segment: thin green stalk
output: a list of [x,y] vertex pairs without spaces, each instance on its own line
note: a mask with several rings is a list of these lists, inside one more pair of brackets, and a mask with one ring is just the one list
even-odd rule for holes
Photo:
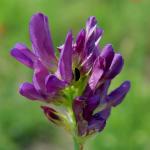
[[72,139],[74,140],[74,150],[83,150],[83,144],[78,141],[77,138]]

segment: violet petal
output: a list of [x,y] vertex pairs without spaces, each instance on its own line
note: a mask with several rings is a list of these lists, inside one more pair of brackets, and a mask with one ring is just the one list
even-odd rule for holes
[[104,71],[104,64],[105,66],[104,62],[105,63],[103,58],[101,57],[97,57],[97,58],[94,63],[92,71],[92,73],[88,82],[89,85],[92,90],[94,90],[96,87],[98,83],[104,72],[103,69]]
[[19,61],[30,68],[32,68],[33,70],[34,66],[34,61],[36,60],[36,56],[23,44],[19,43],[17,43],[13,49],[11,51],[11,55],[17,59]]
[[89,17],[86,23],[86,32],[89,32],[95,25],[96,27],[97,22],[96,18],[94,16],[90,16],[92,17]]
[[104,31],[100,28],[97,27],[95,33],[96,31],[95,36],[95,45],[98,46],[99,42],[102,37]]
[[70,31],[67,35],[63,50],[61,52],[59,61],[57,75],[58,73],[60,77],[61,75],[61,79],[68,82],[68,83],[72,80],[73,76],[72,69],[72,55],[73,51],[72,42],[73,38],[72,40],[72,34]]
[[41,13],[36,13],[38,14],[33,15],[30,22],[30,35],[34,50],[37,56],[47,65],[53,66],[56,61],[56,57],[55,57],[53,45],[49,29],[48,24],[48,17]]
[[88,128],[88,133],[89,135],[95,133],[95,132],[99,132],[103,130],[106,124],[106,120],[102,118],[98,118],[98,119],[94,117],[93,117],[89,123]]
[[105,78],[110,79],[114,78],[114,77],[120,73],[123,67],[124,63],[122,56],[119,54],[115,54],[115,55],[113,59],[112,63],[108,71],[105,76]]
[[85,106],[84,111],[83,115],[86,120],[89,120],[92,116],[93,112],[99,104],[100,102],[100,96],[99,95],[95,95],[89,98],[88,99],[87,101],[86,99],[86,108]]
[[46,69],[45,66],[39,61],[37,61],[35,65],[34,74],[33,79],[33,83],[37,91],[41,92],[43,92],[41,93],[46,92],[46,87],[45,82],[46,78],[49,74],[48,69],[47,71],[47,67]]
[[98,118],[102,118],[106,120],[107,120],[110,115],[111,111],[111,108],[107,108],[103,110],[99,112],[98,111],[95,115],[94,113],[94,117],[98,119]]
[[106,80],[103,84],[99,85],[99,86],[96,90],[95,94],[98,95],[99,93],[100,96],[100,100],[101,98],[100,104],[102,104],[106,103],[106,98],[109,86],[110,86],[111,81],[110,80]]
[[75,116],[76,121],[77,123],[78,133],[80,136],[85,135],[88,127],[88,123],[87,122],[83,117],[83,110],[85,106],[85,104],[84,97],[76,97],[74,101],[73,102],[73,109]]
[[108,100],[108,104],[114,106],[114,107],[121,103],[128,92],[130,88],[130,81],[126,81],[124,82],[116,89],[109,94],[107,98]]
[[65,88],[66,84],[65,82],[60,80],[54,75],[48,75],[46,78],[45,82],[47,91],[49,93],[57,92],[57,91],[62,89]]
[[82,50],[83,52],[85,40],[86,33],[84,29],[83,29],[78,33],[76,41],[76,50],[79,54]]
[[41,95],[37,92],[33,84],[26,82],[22,84],[21,85],[19,91],[21,95],[29,99],[34,100],[38,100],[43,99]]
[[114,51],[111,44],[107,44],[102,50],[100,56],[104,58],[106,61],[106,66],[105,70],[107,70],[110,66],[114,57]]

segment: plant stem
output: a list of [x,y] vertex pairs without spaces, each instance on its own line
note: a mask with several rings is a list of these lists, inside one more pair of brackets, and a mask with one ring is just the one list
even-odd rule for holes
[[77,138],[74,138],[74,150],[83,150],[83,144],[78,141]]

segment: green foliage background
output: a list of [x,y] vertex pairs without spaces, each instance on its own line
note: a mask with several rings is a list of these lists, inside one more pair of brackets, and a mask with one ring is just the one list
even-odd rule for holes
[[123,81],[127,79],[131,80],[132,86],[131,90],[123,103],[118,107],[113,110],[111,116],[108,121],[105,130],[87,143],[86,150],[150,150],[150,36],[150,1],[148,0],[25,0],[0,0],[0,150],[63,150],[72,149],[72,141],[63,130],[56,128],[50,123],[48,122],[40,109],[40,103],[31,102],[20,96],[17,91],[20,83],[26,81],[31,81],[32,71],[11,58],[9,52],[16,42],[22,42],[31,47],[28,30],[28,24],[31,16],[35,13],[41,11],[48,15],[52,33],[55,48],[63,43],[66,34],[68,30],[72,29],[75,36],[80,28],[84,26],[86,19],[93,14],[97,18],[99,25],[105,30],[103,39],[101,41],[101,46],[103,46],[107,43],[112,43],[115,49],[123,55],[125,60],[125,66],[122,72],[113,82],[112,88],[116,87]]

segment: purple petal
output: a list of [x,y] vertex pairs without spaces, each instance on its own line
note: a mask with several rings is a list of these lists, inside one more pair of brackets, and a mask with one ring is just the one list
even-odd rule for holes
[[98,112],[95,114],[94,115],[95,118],[99,119],[100,118],[104,118],[102,119],[107,120],[110,115],[111,111],[111,108],[107,108],[103,110],[99,112]]
[[73,110],[75,115],[76,123],[77,121],[78,134],[81,135],[81,136],[86,134],[87,129],[88,125],[87,121],[83,118],[83,110],[85,106],[85,102],[83,97],[76,97],[74,101],[73,102]]
[[109,94],[107,98],[108,100],[108,105],[114,106],[114,107],[121,103],[128,92],[130,88],[130,81],[126,81],[124,82],[116,89]]
[[93,64],[93,63],[97,57],[97,53],[98,53],[96,46],[89,55],[86,51],[86,50],[83,52],[82,59],[81,72],[86,73],[84,72],[88,72],[91,68]]
[[99,55],[102,57],[106,60],[106,66],[105,70],[107,70],[110,66],[114,57],[114,52],[113,48],[111,44],[107,44],[102,50],[101,54]]
[[106,120],[102,118],[98,118],[98,119],[94,117],[93,117],[89,123],[88,128],[88,135],[90,135],[96,132],[99,132],[103,130],[106,124]]
[[124,62],[122,56],[119,54],[115,54],[114,58],[113,59],[112,63],[107,73],[106,74],[105,78],[110,79],[114,78],[115,76],[119,74],[123,67]]
[[83,52],[85,40],[86,33],[84,29],[83,29],[78,33],[76,43],[76,50],[79,54],[82,50]]
[[84,97],[76,97],[74,101],[73,102],[73,108],[77,121],[84,119],[82,118],[84,117],[80,114],[83,114],[83,110],[85,106],[85,101]]
[[57,92],[57,91],[62,89],[65,88],[66,84],[65,82],[60,80],[54,75],[48,75],[45,81],[46,87],[48,93],[51,93],[55,92],[53,93]]
[[48,71],[40,61],[37,61],[35,65],[35,67],[33,79],[33,83],[37,91],[42,92],[40,93],[45,93],[46,91],[46,87],[45,82],[46,78],[49,74],[49,72]]
[[100,100],[101,98],[100,104],[105,104],[106,102],[106,98],[109,86],[110,86],[111,81],[110,80],[106,80],[103,84],[100,84],[98,88],[96,90],[95,94],[98,95],[99,93],[100,96]]
[[96,18],[94,16],[90,16],[92,17],[89,17],[86,23],[86,32],[89,32],[92,28],[96,26],[97,22]]
[[73,38],[72,40],[72,34],[70,31],[67,35],[63,50],[62,49],[61,53],[58,66],[58,72],[57,72],[59,75],[60,77],[61,75],[61,79],[68,82],[68,83],[72,80],[73,76],[72,69],[72,55],[73,51],[72,42]]
[[102,57],[98,57],[95,61],[93,66],[92,73],[91,75],[88,83],[91,89],[94,90],[96,87],[98,83],[104,72],[104,67],[105,63],[104,65],[104,59]]
[[36,54],[46,65],[50,65],[50,67],[54,65],[55,62],[56,64],[56,57],[55,57],[53,45],[49,29],[48,24],[48,19],[46,15],[45,17],[42,13],[38,13],[34,15],[33,15],[30,22],[30,35],[34,50]]
[[98,46],[99,42],[102,37],[104,31],[100,28],[96,28],[96,32],[95,35],[96,33],[95,38],[95,45]]
[[89,35],[87,36],[86,37],[86,41],[85,48],[86,56],[88,56],[95,48],[95,39],[96,41],[95,32],[96,28],[92,29],[94,30],[91,30]]
[[17,43],[13,49],[11,51],[11,55],[17,59],[19,61],[25,65],[31,68],[33,68],[34,64],[35,59],[36,61],[36,57],[24,44],[18,43]]
[[34,100],[39,100],[44,98],[38,93],[33,85],[33,84],[27,82],[22,84],[21,85],[19,89],[20,94],[29,99]]
[[103,32],[97,29],[100,29],[96,27],[96,24],[97,22],[95,17],[90,17],[87,22],[86,25],[86,33],[85,37],[84,48],[81,52],[82,52],[81,54],[82,72],[88,72],[92,65],[95,60],[99,54],[98,47],[98,42],[100,37],[102,33],[100,32]]
[[85,107],[83,115],[86,120],[90,120],[92,116],[93,112],[99,104],[100,102],[100,96],[99,95],[95,95],[89,98],[88,99],[86,102],[86,107]]
[[85,51],[84,49],[85,53],[84,51],[85,55],[84,53],[85,57],[86,57],[90,54],[95,47],[95,43],[97,39],[96,38],[97,34],[96,36],[96,24],[97,22],[95,17],[89,17],[89,18],[86,24],[86,36]]
[[110,110],[110,108],[108,109],[104,109],[103,111],[99,112],[94,115],[93,116],[91,120],[90,119],[88,129],[91,134],[92,130],[94,132],[99,132],[103,130],[106,124],[106,121],[110,115],[111,108]]
[[99,132],[103,130],[106,124],[106,120],[107,120],[110,114],[111,109],[109,108],[110,109],[106,109],[100,112],[95,114],[95,116],[94,114],[92,118],[89,122],[88,129],[90,134],[97,132]]

